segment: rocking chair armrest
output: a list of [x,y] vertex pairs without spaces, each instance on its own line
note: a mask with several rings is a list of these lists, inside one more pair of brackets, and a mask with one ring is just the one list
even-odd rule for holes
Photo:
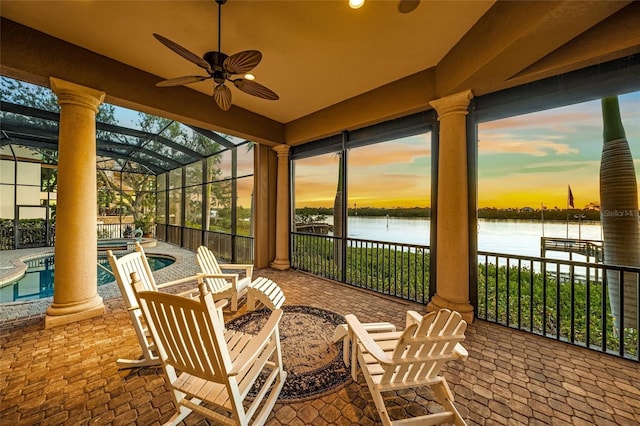
[[177,293],[177,295],[188,298],[193,299],[193,298],[198,296],[199,295],[199,291],[196,287],[196,289],[191,289],[181,292]]
[[358,342],[362,344],[367,352],[373,356],[377,361],[383,364],[391,364],[392,360],[371,337],[362,324],[353,314],[349,314],[345,316],[349,328],[349,332],[354,334],[357,341],[352,342],[352,344],[358,344]]
[[164,283],[156,285],[157,288],[160,289],[166,288],[174,285],[188,283],[186,282],[191,282],[198,281],[202,274],[197,274],[195,275],[178,279]]
[[465,362],[468,358],[468,351],[464,348],[462,344],[459,343],[458,342],[454,348],[453,352],[456,357]]
[[256,336],[252,337],[250,342],[243,350],[239,357],[234,360],[229,375],[233,376],[238,374],[248,366],[260,355],[274,333],[277,329],[283,313],[282,309],[275,309],[270,315],[267,322]]
[[217,309],[222,309],[228,305],[228,300],[226,299],[220,299],[222,300],[215,301],[214,304]]

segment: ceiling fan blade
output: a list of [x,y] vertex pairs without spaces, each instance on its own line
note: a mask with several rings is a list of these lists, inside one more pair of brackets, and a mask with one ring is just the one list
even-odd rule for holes
[[179,55],[193,63],[205,69],[210,72],[211,70],[210,66],[205,60],[183,47],[159,34],[153,33],[153,36],[159,41]]
[[210,76],[182,76],[184,77],[179,77],[162,81],[156,84],[157,87],[161,87],[176,86],[194,83],[202,81],[211,78]]
[[233,81],[234,85],[240,90],[248,94],[265,99],[272,100],[278,100],[279,96],[274,92],[266,87],[254,81],[243,79],[237,79]]
[[224,67],[229,74],[242,74],[247,73],[257,66],[260,62],[262,58],[261,52],[254,50],[249,50],[245,51],[239,52],[228,57],[224,62]]
[[420,0],[399,0],[398,5],[398,11],[401,13],[409,13],[416,9],[419,5],[420,4]]
[[222,110],[227,111],[230,109],[231,103],[231,91],[227,86],[223,85],[218,85],[214,88],[213,97],[216,103]]

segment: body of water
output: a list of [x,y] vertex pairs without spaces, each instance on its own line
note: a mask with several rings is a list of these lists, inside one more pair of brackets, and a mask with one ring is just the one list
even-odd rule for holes
[[[540,240],[543,235],[547,237],[595,240],[602,240],[601,222],[570,222],[568,228],[566,223],[535,220],[508,220],[478,219],[478,247],[479,251],[485,251],[536,257],[540,256]],[[422,245],[430,245],[430,219],[426,218],[362,217],[349,217],[348,237],[352,238]],[[547,252],[546,256],[561,259],[569,259],[568,253]],[[333,216],[328,216],[326,222],[333,224]],[[585,260],[578,257],[574,257],[575,260]]]
[[[31,260],[26,262],[27,268],[25,275],[19,280],[0,288],[0,303],[31,300],[44,298],[53,296],[54,278],[54,256],[51,255]],[[98,262],[102,267],[97,267],[97,284],[98,286],[110,283],[116,281],[110,269],[110,265],[106,257],[99,257]],[[174,263],[176,259],[161,256],[147,255],[147,259],[152,270],[157,270]]]

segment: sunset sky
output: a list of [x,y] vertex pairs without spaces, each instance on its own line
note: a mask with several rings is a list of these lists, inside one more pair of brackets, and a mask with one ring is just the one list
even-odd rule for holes
[[[567,185],[571,186],[576,208],[581,208],[591,202],[599,202],[599,171],[602,146],[602,118],[600,100],[479,124],[479,207],[520,207],[527,206],[539,208],[541,203],[550,208],[567,208]],[[624,128],[635,162],[636,173],[640,178],[640,92],[619,96]]]
[[[581,208],[592,202],[599,203],[599,169],[602,146],[602,122],[600,100],[479,124],[478,207],[530,207],[567,208],[567,185],[571,186],[576,208]],[[430,135],[426,134],[356,149],[349,150],[349,206],[396,207],[430,206],[430,182],[431,166]],[[338,158],[332,154],[298,161],[294,167],[295,179],[295,206],[332,206],[335,195],[338,171]],[[635,163],[636,173],[640,182],[640,92],[619,96],[623,123]]]

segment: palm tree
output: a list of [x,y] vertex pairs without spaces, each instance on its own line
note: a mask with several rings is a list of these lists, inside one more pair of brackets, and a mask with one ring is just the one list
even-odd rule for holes
[[[618,98],[614,97],[602,98],[603,128],[603,146],[600,171],[601,220],[604,238],[604,256],[606,264],[640,267],[640,224],[638,214],[638,192],[633,160],[620,116]],[[608,271],[607,278],[610,304],[616,327],[637,327],[638,275],[631,273],[621,274],[617,271]],[[623,322],[620,317],[620,297],[622,291],[624,296]],[[620,279],[622,275],[624,288],[620,290]]]
[[333,216],[333,235],[337,237],[334,241],[334,265],[341,268],[342,262],[342,243],[343,217],[343,169],[342,152],[337,154],[339,165],[339,169],[338,182],[334,201]]

